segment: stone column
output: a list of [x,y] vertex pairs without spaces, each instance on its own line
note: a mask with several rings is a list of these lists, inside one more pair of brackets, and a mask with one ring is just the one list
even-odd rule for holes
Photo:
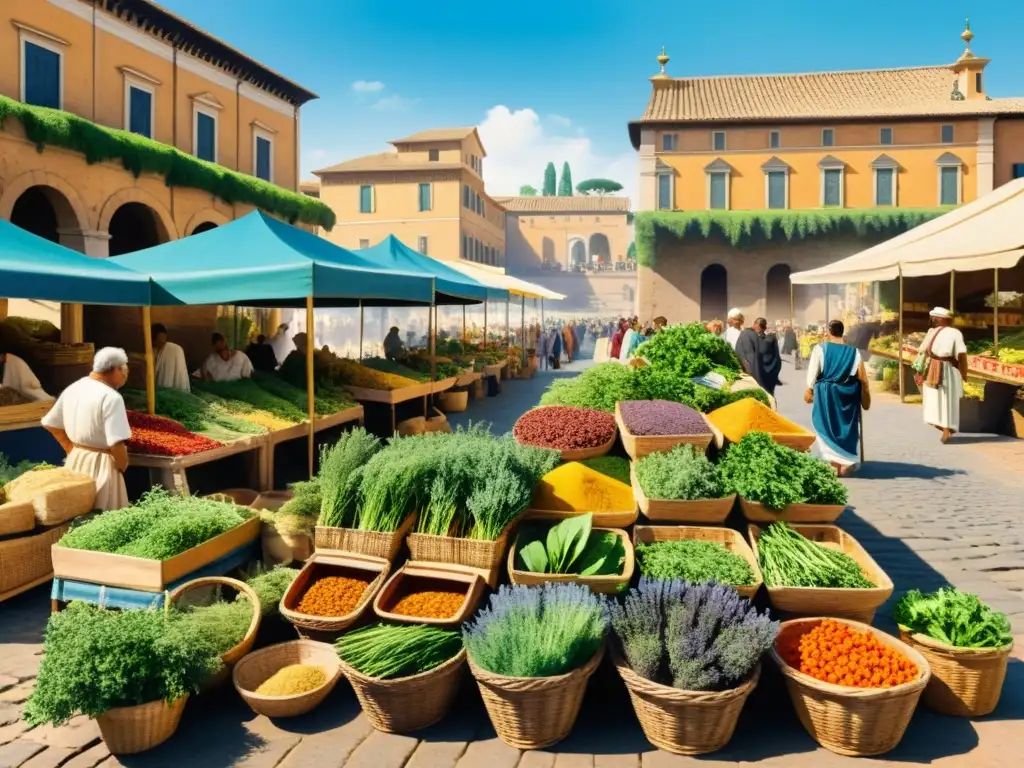
[[[71,229],[60,229],[58,232],[60,244],[94,258],[105,258],[109,256],[109,247],[110,235],[105,232]],[[61,340],[65,343],[81,343],[83,339],[84,325],[82,304],[61,304]]]
[[641,143],[639,151],[639,167],[640,175],[639,198],[639,211],[650,211],[657,210],[657,182],[656,131],[646,128],[641,131]]

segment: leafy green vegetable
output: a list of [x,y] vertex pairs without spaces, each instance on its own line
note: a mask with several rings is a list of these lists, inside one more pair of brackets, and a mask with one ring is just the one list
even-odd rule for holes
[[685,379],[702,376],[714,369],[730,378],[736,378],[741,370],[738,359],[728,342],[707,330],[700,322],[683,325],[676,325],[665,328],[639,346],[636,354],[649,362],[651,366],[672,372]]
[[[272,394],[251,379],[238,379],[240,380],[219,382],[203,380],[195,380],[192,384],[193,391],[197,393],[207,393],[215,395],[227,401],[237,401],[249,407],[264,411],[286,421],[296,424],[307,419],[307,410],[305,406],[299,407],[289,401]],[[235,412],[246,413],[243,407]]]
[[625,550],[620,536],[613,532],[592,530],[593,514],[588,513],[568,518],[548,528],[545,534],[541,526],[525,527],[519,537],[520,546],[517,552],[518,563],[524,570],[535,573],[572,574],[584,576],[621,574],[625,556]]
[[[34,463],[29,461],[23,461],[16,464],[10,464],[8,459],[4,454],[0,453],[0,492],[3,486],[17,478],[34,468]],[[0,493],[0,498],[2,498],[2,493]]]
[[688,500],[717,499],[729,495],[717,468],[707,457],[705,453],[691,445],[677,445],[667,453],[651,453],[636,462],[637,481],[648,498],[659,500]]
[[321,487],[319,477],[308,481],[301,481],[288,485],[294,496],[286,502],[276,511],[262,509],[260,516],[262,520],[274,526],[280,533],[297,535],[299,534],[312,535],[322,504]]
[[370,357],[361,360],[362,364],[376,370],[401,376],[411,379],[415,381],[423,382],[430,381],[429,373],[424,373],[397,362],[378,357]]
[[1002,648],[1012,643],[1013,639],[1010,623],[1005,614],[995,611],[973,594],[962,592],[954,588],[943,588],[926,595],[917,590],[910,590],[899,600],[894,609],[894,618],[898,624],[945,644],[960,648]]
[[[297,576],[300,570],[283,566],[279,566],[257,574],[247,579],[247,583],[256,593],[260,601],[264,616],[274,613],[278,608],[280,602],[288,588]],[[237,599],[245,602],[245,597],[240,595]]]
[[710,581],[733,585],[750,585],[754,582],[753,571],[747,561],[716,543],[706,541],[686,539],[639,544],[636,549],[637,560],[641,575],[655,579],[681,579],[692,584],[698,584]]
[[776,522],[761,532],[757,542],[759,561],[765,584],[770,587],[859,588],[875,588],[875,584],[865,577],[856,561],[846,554],[814,542],[801,535],[784,523]]
[[393,679],[419,674],[435,668],[457,655],[462,650],[462,638],[459,632],[426,625],[391,625],[377,624],[345,633],[334,644],[340,658],[365,675],[380,679]]
[[[278,374],[259,371],[255,371],[252,380],[269,393],[290,403],[301,411],[304,419],[308,413],[307,393],[305,387],[296,387],[282,379]],[[317,415],[323,416],[335,414],[353,406],[355,402],[346,391],[321,387],[316,390],[314,408]]]

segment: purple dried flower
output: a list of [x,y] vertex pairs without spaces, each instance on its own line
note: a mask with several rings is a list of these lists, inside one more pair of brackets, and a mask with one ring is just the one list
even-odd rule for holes
[[618,405],[623,421],[628,431],[633,435],[646,436],[707,434],[709,429],[703,416],[697,411],[684,404],[663,400],[622,401]]

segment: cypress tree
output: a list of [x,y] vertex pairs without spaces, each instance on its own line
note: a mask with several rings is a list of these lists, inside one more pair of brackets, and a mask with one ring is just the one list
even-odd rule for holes
[[553,162],[549,162],[546,167],[544,172],[543,195],[546,196],[556,196],[556,170]]
[[574,193],[569,163],[564,161],[561,176],[558,187],[558,196],[573,196]]

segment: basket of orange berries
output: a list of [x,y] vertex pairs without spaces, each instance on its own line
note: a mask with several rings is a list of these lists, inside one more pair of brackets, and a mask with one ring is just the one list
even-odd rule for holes
[[787,688],[800,721],[811,736],[824,747],[839,754],[851,756],[879,755],[894,749],[902,738],[931,674],[927,660],[918,652],[898,639],[859,622],[832,618],[804,618],[783,622],[772,650],[772,656],[784,676]]

